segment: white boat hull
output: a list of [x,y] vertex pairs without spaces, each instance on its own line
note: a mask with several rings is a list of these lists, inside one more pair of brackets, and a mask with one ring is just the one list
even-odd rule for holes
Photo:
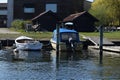
[[38,42],[34,42],[32,43],[17,43],[16,45],[17,49],[22,50],[40,50],[42,47],[42,43]]
[[32,38],[24,36],[19,36],[21,37],[16,38],[15,42],[16,46],[16,50],[38,50],[42,49],[42,45],[43,47],[42,43],[41,43],[38,41],[34,41]]
[[[64,51],[68,50],[66,43],[63,42],[59,42],[59,49],[60,51]],[[75,45],[76,45],[74,49],[76,50],[74,51],[81,51],[82,49],[82,44],[80,42],[76,42]],[[57,46],[56,42],[51,39],[50,41],[53,48],[54,49],[56,50],[56,44]]]

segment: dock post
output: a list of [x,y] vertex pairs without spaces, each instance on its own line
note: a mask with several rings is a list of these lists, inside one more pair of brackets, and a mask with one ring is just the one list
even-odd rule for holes
[[57,62],[56,60],[57,64],[59,61],[59,25],[57,23],[56,26],[57,35],[57,39],[56,52],[56,58]]
[[5,46],[9,46],[9,39],[6,39],[6,43],[7,45]]
[[2,44],[0,40],[0,51],[2,48]]
[[103,56],[103,26],[101,24],[100,29],[100,42],[99,46],[100,52],[99,51],[100,59],[100,64],[102,64]]

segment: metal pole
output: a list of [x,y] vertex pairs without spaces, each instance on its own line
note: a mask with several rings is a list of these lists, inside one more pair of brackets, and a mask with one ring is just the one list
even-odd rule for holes
[[103,26],[100,26],[100,42],[99,46],[100,52],[99,51],[100,57],[100,64],[102,64],[103,56]]

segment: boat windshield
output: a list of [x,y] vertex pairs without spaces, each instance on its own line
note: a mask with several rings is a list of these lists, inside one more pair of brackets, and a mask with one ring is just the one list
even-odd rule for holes
[[79,38],[78,33],[75,33],[72,32],[68,33],[63,33],[59,34],[61,35],[61,41],[68,41],[70,37],[71,38],[72,38],[73,41],[79,41]]

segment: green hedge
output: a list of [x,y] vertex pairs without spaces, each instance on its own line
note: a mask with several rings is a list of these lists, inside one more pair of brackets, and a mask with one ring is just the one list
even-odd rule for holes
[[31,21],[27,20],[28,21],[17,19],[13,21],[11,25],[11,27],[17,30],[23,29],[24,31],[25,27],[25,24],[31,23]]

